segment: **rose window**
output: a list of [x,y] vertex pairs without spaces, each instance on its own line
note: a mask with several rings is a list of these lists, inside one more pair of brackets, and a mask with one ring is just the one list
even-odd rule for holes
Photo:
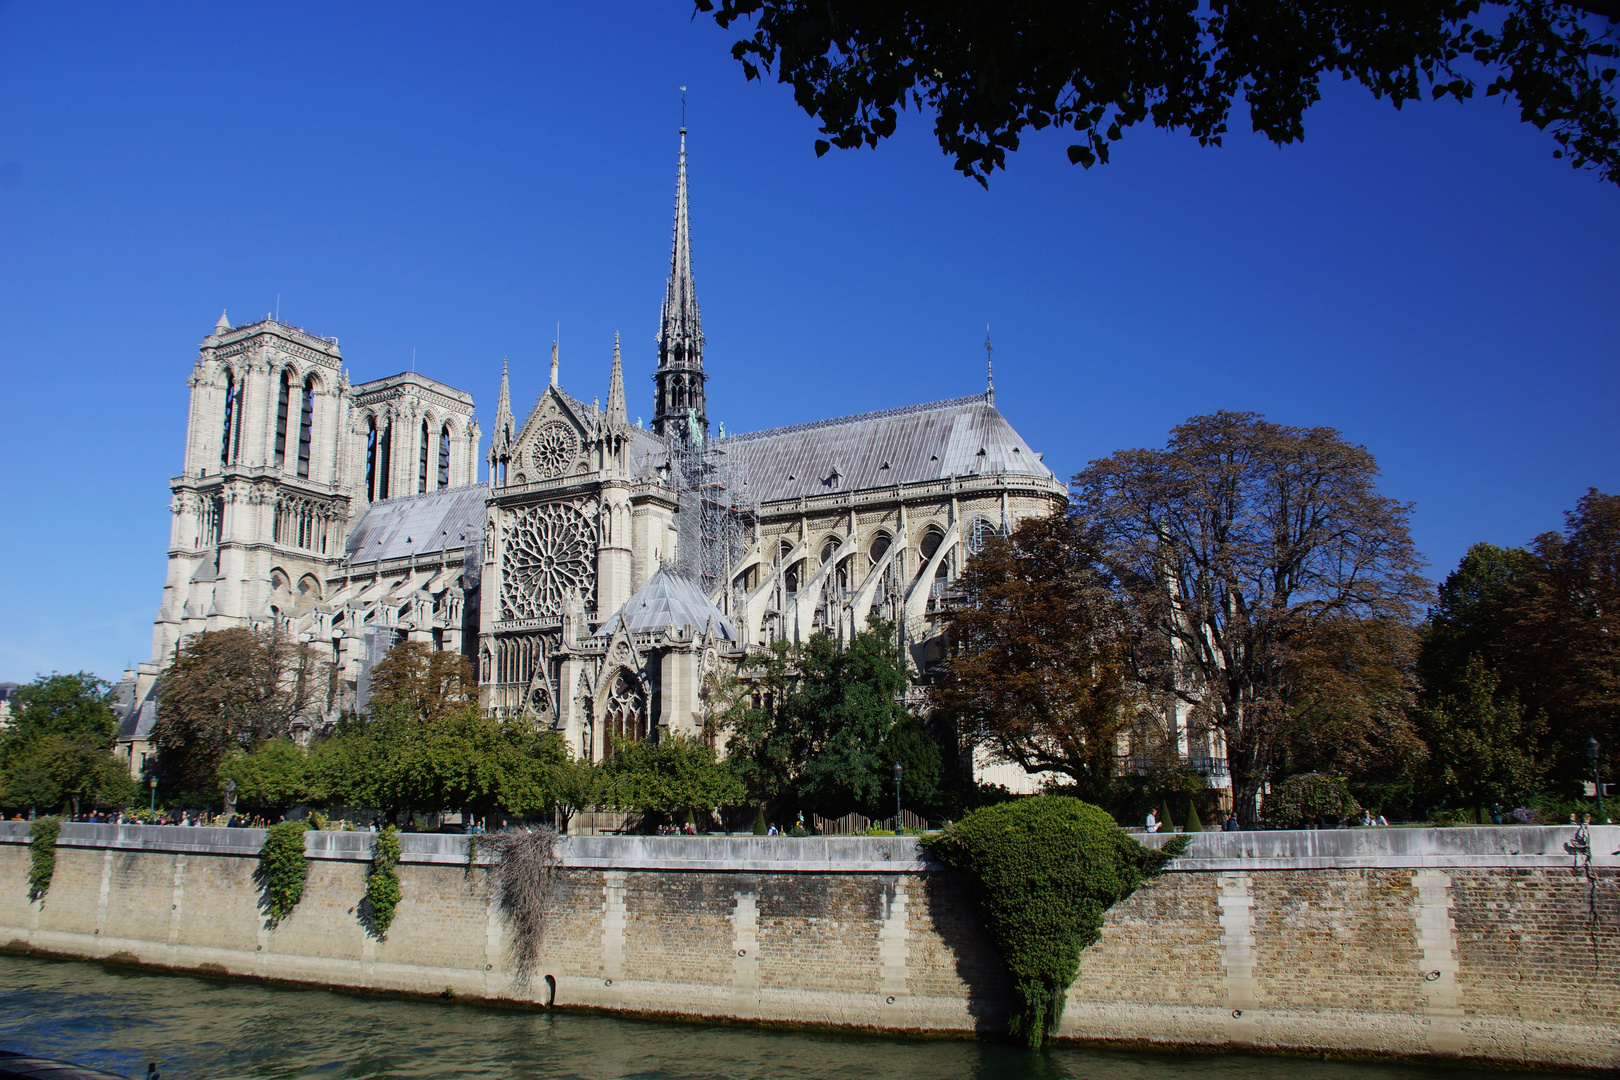
[[564,422],[553,420],[542,426],[537,434],[530,451],[531,464],[538,479],[546,479],[562,476],[577,456],[578,445],[574,430]]
[[575,507],[564,504],[548,504],[519,511],[506,544],[502,596],[503,619],[552,618],[561,616],[564,601],[571,590],[577,590],[588,605],[594,601],[593,559],[594,555],[594,530],[588,518]]

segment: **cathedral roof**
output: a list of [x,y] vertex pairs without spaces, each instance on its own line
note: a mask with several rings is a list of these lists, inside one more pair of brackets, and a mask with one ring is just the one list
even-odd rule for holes
[[801,497],[959,477],[1013,475],[1056,479],[1052,472],[983,394],[729,436],[721,445],[747,476],[751,495],[761,503]]
[[460,551],[472,544],[481,543],[488,485],[475,484],[371,503],[347,539],[346,552],[351,565],[408,557],[413,554],[420,557]]
[[597,632],[597,637],[611,637],[623,621],[630,633],[657,631],[671,623],[678,628],[691,623],[701,635],[711,627],[717,636],[735,642],[738,636],[734,626],[703,594],[699,586],[665,566],[655,573]]

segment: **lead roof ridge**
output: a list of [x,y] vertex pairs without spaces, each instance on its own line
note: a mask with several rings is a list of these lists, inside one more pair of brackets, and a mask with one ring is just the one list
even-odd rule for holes
[[748,441],[855,423],[934,411],[971,405],[986,405],[992,408],[986,394],[981,393],[962,397],[887,409],[765,429],[758,431],[727,435],[726,442]]

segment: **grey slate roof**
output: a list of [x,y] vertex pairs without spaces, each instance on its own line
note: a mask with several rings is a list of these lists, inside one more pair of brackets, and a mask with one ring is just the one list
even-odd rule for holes
[[729,436],[721,445],[743,467],[752,497],[762,503],[786,499],[940,479],[952,476],[1013,475],[1056,478],[984,395],[974,396]]
[[481,543],[486,499],[488,494],[488,484],[475,484],[371,503],[348,538],[346,548],[351,565],[405,557],[415,553],[418,557],[459,551],[474,543]]
[[712,625],[716,635],[728,641],[737,641],[737,633],[731,622],[702,593],[699,587],[686,578],[667,568],[662,568],[637,591],[614,616],[602,625],[595,636],[608,638],[616,631],[622,620],[631,633],[662,630],[668,623],[680,628],[691,623],[701,635]]

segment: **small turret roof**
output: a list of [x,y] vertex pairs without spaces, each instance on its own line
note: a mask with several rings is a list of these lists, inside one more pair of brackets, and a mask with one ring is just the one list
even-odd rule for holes
[[697,585],[668,567],[663,567],[636,592],[622,608],[597,631],[597,637],[611,637],[622,623],[630,633],[657,631],[669,624],[680,627],[691,623],[700,634],[711,629],[719,638],[735,642],[738,638],[735,628],[728,618],[705,597]]

